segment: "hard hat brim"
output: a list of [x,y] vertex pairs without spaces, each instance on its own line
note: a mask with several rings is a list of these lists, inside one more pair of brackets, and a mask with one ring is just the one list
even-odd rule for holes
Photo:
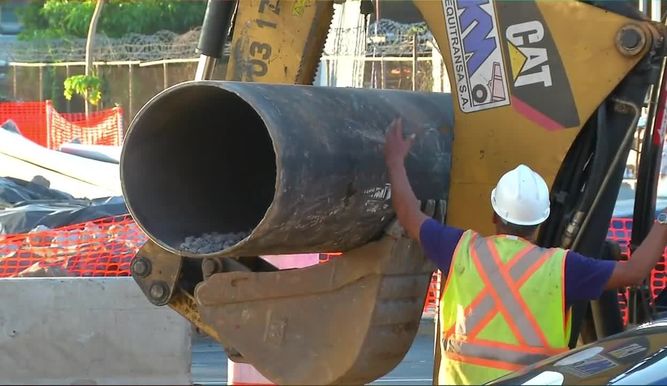
[[495,214],[508,223],[515,225],[524,226],[534,226],[542,224],[543,222],[547,220],[550,214],[550,208],[548,208],[543,216],[538,219],[531,221],[524,221],[518,220],[514,218],[508,214],[502,214],[503,211],[497,205],[495,197],[496,189],[494,188],[491,192],[490,198],[491,200],[491,205],[493,209]]

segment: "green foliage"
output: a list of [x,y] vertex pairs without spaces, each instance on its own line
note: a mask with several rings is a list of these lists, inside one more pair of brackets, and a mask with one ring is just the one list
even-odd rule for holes
[[[98,33],[103,33],[110,37],[120,37],[129,33],[152,34],[160,30],[168,30],[178,33],[183,33],[201,24],[205,12],[206,2],[202,0],[106,0],[98,26]],[[85,38],[95,6],[96,0],[33,0],[30,4],[20,9],[19,16],[24,26],[20,38],[26,40],[49,38]]]
[[102,82],[97,76],[93,75],[89,76],[83,75],[73,75],[64,80],[64,95],[67,100],[71,100],[72,96],[76,94],[86,98],[89,103],[96,106],[102,98]]

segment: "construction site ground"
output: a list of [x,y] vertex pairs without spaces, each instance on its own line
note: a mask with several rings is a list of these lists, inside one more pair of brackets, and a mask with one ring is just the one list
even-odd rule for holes
[[[432,319],[423,319],[418,333],[409,351],[400,364],[391,372],[370,384],[383,385],[432,385],[434,324]],[[227,357],[221,346],[209,338],[194,333],[192,348],[192,375],[194,385],[227,385]]]

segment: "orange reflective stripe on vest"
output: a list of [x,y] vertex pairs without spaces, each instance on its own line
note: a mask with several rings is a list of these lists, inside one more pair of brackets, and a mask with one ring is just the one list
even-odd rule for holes
[[[498,307],[495,300],[490,294],[488,288],[483,290],[473,302],[469,308],[468,312],[475,306],[477,312],[471,313],[471,317],[466,319],[466,329],[468,337],[474,337],[479,330],[489,321],[495,315],[495,311]],[[514,257],[510,264],[509,274],[512,280],[519,286],[529,275],[536,268],[538,263],[546,257],[539,249],[532,246],[529,246],[521,253]]]
[[[489,286],[487,282],[487,287],[479,293],[476,298],[466,310],[465,313],[472,316],[465,320],[465,330],[469,338],[474,337],[479,330],[495,315],[495,311],[498,307],[496,302],[489,292]],[[510,277],[516,286],[520,286],[539,265],[539,263],[549,257],[551,254],[544,254],[540,249],[530,245],[514,257],[508,264]],[[452,326],[446,334],[448,336],[452,334],[455,326]],[[475,237],[474,242],[479,242],[479,238]],[[474,313],[471,312],[473,308],[477,311]],[[498,268],[503,270],[503,267]]]
[[506,271],[491,240],[486,240],[482,238],[476,238],[472,250],[472,256],[479,273],[496,305],[505,318],[520,343],[532,346],[547,346],[546,338],[537,324],[532,314],[519,294],[515,283]]

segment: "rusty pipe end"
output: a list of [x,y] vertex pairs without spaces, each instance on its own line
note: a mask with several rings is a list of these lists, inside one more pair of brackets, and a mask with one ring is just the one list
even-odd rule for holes
[[222,88],[211,82],[186,82],[167,89],[150,100],[133,119],[124,142],[121,160],[121,182],[128,210],[145,233],[156,243],[169,251],[183,256],[202,257],[216,255],[245,239],[260,222],[272,203],[276,185],[276,158],[271,138],[263,121],[251,106],[233,92]]

